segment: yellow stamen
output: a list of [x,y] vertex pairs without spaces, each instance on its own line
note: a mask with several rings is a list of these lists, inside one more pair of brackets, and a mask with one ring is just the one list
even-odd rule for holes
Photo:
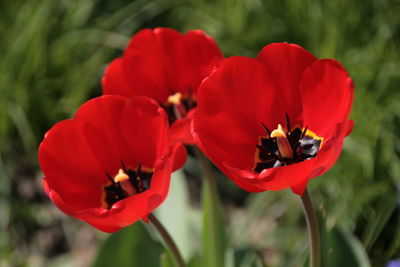
[[278,124],[278,128],[272,131],[270,136],[271,138],[278,137],[285,137],[286,139],[286,135],[285,132],[284,132],[282,127],[281,124]]
[[179,105],[181,101],[182,95],[182,94],[178,92],[173,95],[170,95],[167,100],[168,103],[176,105]]
[[276,138],[277,142],[277,144],[280,156],[282,158],[292,159],[293,157],[293,152],[290,144],[284,131],[283,130],[282,126],[279,124],[278,123],[278,128],[272,131],[270,137],[272,138]]
[[133,195],[137,193],[137,191],[129,180],[129,176],[121,169],[120,168],[118,174],[114,177],[114,181],[117,183],[120,183],[120,185],[126,194],[129,196]]
[[129,180],[129,176],[124,172],[125,171],[121,169],[120,168],[118,173],[114,178],[114,180],[116,183],[124,181]]

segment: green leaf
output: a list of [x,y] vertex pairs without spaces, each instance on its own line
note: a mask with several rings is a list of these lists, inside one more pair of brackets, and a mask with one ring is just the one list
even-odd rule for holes
[[161,263],[161,267],[175,267],[174,261],[171,257],[169,253],[165,252],[162,254],[161,255],[160,261]]
[[[233,259],[231,259],[231,265],[225,265],[225,267],[232,267],[236,266],[245,267],[266,267],[265,263],[264,263],[262,258],[254,249],[248,248],[244,248],[242,249],[238,249],[234,251],[232,251],[233,256],[232,254]],[[227,261],[229,261],[229,256],[228,259]]]
[[380,234],[385,226],[397,205],[397,196],[393,194],[389,194],[382,197],[379,207],[382,207],[377,210],[375,216],[372,218],[370,218],[370,223],[368,223],[363,236],[363,243],[367,250],[370,250],[373,245],[378,238]]
[[159,261],[162,250],[161,245],[152,239],[143,224],[139,223],[133,225],[125,228],[109,236],[103,243],[98,251],[97,257],[92,267],[107,267],[112,266],[125,267],[150,267],[159,266],[160,262]]
[[335,227],[329,233],[327,237],[328,259],[327,266],[332,267],[342,266],[363,267],[369,267],[371,266],[366,252],[364,248],[355,236],[349,232],[341,230]]
[[[321,205],[317,212],[317,216],[319,225],[321,242],[321,266],[326,267],[351,266],[354,267],[370,267],[370,263],[366,252],[360,241],[351,233],[340,229],[336,226],[332,230],[328,231],[326,225],[326,214],[324,209]],[[304,267],[309,267],[309,257],[307,257]]]
[[202,191],[203,226],[203,266],[210,267],[220,267],[224,266],[225,246],[226,241],[225,226],[223,221],[222,208],[220,201],[219,201],[215,186],[215,182],[212,177],[207,177],[204,181]]
[[198,255],[197,255],[191,259],[187,265],[187,267],[202,267],[202,260],[200,256]]
[[[326,218],[326,213],[325,208],[322,204],[316,211],[321,242],[320,241],[321,247],[321,265],[324,266],[329,266],[329,251],[328,236],[328,232]],[[308,261],[307,264],[309,264]]]

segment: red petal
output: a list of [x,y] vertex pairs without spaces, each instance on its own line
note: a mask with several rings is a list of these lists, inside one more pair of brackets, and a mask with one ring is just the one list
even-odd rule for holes
[[239,170],[226,164],[224,165],[229,169],[230,177],[235,176],[237,180],[241,180],[243,183],[247,183],[253,186],[260,188],[260,191],[270,190],[272,191],[276,191],[288,188],[297,185],[301,181],[303,181],[308,178],[314,167],[316,163],[316,158],[285,166],[268,169],[263,170],[260,174],[248,171]]
[[145,29],[136,34],[131,40],[123,56],[124,72],[127,81],[135,95],[144,95],[155,99],[160,102],[165,102],[168,96],[174,93],[172,79],[175,65],[171,60],[176,53],[175,43],[179,42],[181,36],[176,30],[160,28],[155,30]]
[[301,83],[301,91],[304,114],[304,125],[324,138],[323,144],[317,156],[317,161],[309,176],[294,187],[292,187],[292,191],[300,195],[304,193],[305,187],[309,179],[317,177],[323,174],[331,168],[337,160],[341,152],[343,144],[344,137],[350,133],[353,127],[353,121],[347,120],[350,112],[354,94],[354,85],[347,72],[338,62],[329,59],[325,59],[316,62],[307,69],[304,74]]
[[176,83],[174,87],[176,91],[184,93],[188,92],[196,92],[202,80],[209,75],[216,65],[222,60],[223,56],[214,40],[199,30],[193,30],[195,31],[190,31],[183,35],[176,55],[171,60],[176,60],[176,66],[177,70],[175,75]]
[[84,129],[85,136],[96,157],[103,169],[103,172],[106,172],[112,176],[116,174],[121,167],[121,161],[128,165],[137,163],[138,159],[136,155],[137,151],[128,149],[127,142],[122,135],[120,128],[122,117],[129,99],[113,95],[107,95],[90,100],[80,107],[73,120],[80,121],[88,125]]
[[46,194],[55,205],[63,212],[68,215],[74,217],[78,217],[73,209],[73,207],[67,205],[64,201],[59,195],[59,194],[50,188],[47,181],[46,177],[43,177],[43,187],[44,191]]
[[258,182],[260,182],[261,181],[257,180],[258,175],[251,171],[247,170],[243,170],[237,169],[224,162],[222,167],[221,168],[225,175],[227,176],[235,183],[240,187],[249,192],[250,192],[256,193],[261,192],[266,190],[262,188]]
[[197,109],[195,108],[191,110],[190,111],[186,117],[179,119],[172,123],[171,127],[170,128],[172,141],[181,142],[187,145],[194,145],[194,142],[193,137],[191,131],[193,114],[195,113]]
[[353,120],[349,120],[348,123],[347,128],[345,134],[345,136],[348,136],[352,131],[354,127],[354,122]]
[[330,134],[331,137],[324,142],[317,156],[317,161],[315,169],[319,169],[318,173],[314,172],[310,177],[313,178],[321,175],[332,167],[339,157],[341,152],[345,136],[348,131],[349,125],[352,125],[352,121],[345,121],[345,122],[335,125],[333,133]]
[[145,97],[135,97],[129,101],[122,115],[119,128],[121,129],[122,136],[125,138],[128,150],[137,152],[137,160],[144,166],[153,167],[156,160],[160,158],[165,148],[169,143],[168,121],[164,111],[156,102],[149,98]]
[[335,126],[332,134],[328,134],[332,137],[324,141],[323,145],[317,155],[315,164],[307,177],[296,185],[291,188],[293,192],[299,195],[303,194],[307,184],[308,180],[322,175],[326,172],[332,167],[339,157],[342,149],[344,138],[352,127],[354,122],[349,120]]
[[308,179],[307,179],[305,180],[304,180],[297,184],[291,187],[292,192],[300,196],[304,196],[303,195],[306,189],[308,183]]
[[267,70],[272,77],[271,81],[274,85],[274,90],[279,94],[275,97],[274,108],[274,115],[278,117],[281,123],[285,122],[285,115],[287,112],[293,124],[293,126],[302,124],[302,109],[299,84],[303,73],[306,68],[315,61],[317,60],[316,57],[298,45],[285,43],[274,43],[264,47],[257,57],[260,60],[266,65]]
[[114,204],[112,208],[108,210],[102,207],[79,211],[78,215],[79,215],[81,219],[92,225],[100,230],[108,232],[112,232],[129,225],[132,224],[147,214],[147,206],[148,200],[152,195],[150,189],[144,192],[124,199]]
[[178,142],[179,146],[176,150],[175,157],[173,165],[173,171],[177,170],[181,168],[182,168],[186,161],[187,157],[187,152],[186,147],[179,143]]
[[156,102],[146,97],[136,97],[129,100],[122,97],[109,95],[93,99],[81,107],[75,117],[76,120],[80,120],[88,123],[91,127],[85,128],[85,133],[92,147],[96,154],[101,160],[103,166],[111,166],[105,170],[111,174],[116,173],[121,166],[121,159],[128,167],[135,168],[139,162],[143,165],[149,167],[154,166],[154,162],[161,154],[163,150],[168,143],[168,137],[166,115]]
[[276,126],[277,122],[274,117],[274,106],[270,105],[273,92],[268,74],[262,64],[258,60],[242,57],[233,57],[223,61],[220,67],[201,84],[198,93],[198,110],[193,123],[194,131],[198,136],[198,140],[206,155],[222,169],[222,160],[240,169],[252,169],[254,157],[258,137],[266,134],[261,123],[264,122],[272,127]]
[[98,163],[84,135],[82,123],[71,120],[66,120],[56,124],[46,135],[39,148],[39,159],[41,167],[46,178],[46,185],[63,198],[63,202],[72,208],[88,208],[100,206],[101,192],[100,187],[108,181],[101,167]]
[[100,223],[94,222],[87,222],[99,230],[108,233],[112,233],[116,232],[122,228],[123,227],[118,227],[114,225],[104,225]]
[[323,59],[312,64],[304,73],[300,84],[301,90],[301,97],[303,105],[303,110],[304,124],[318,135],[327,138],[329,134],[337,124],[347,120],[353,100],[354,90],[354,86],[352,81],[345,69],[336,61],[329,59]]
[[[151,190],[152,194],[160,195],[162,197],[163,201],[168,193],[170,181],[170,175],[173,169],[176,162],[177,154],[182,153],[183,146],[179,143],[175,143],[168,147],[164,152],[161,158],[157,161],[151,183]],[[153,209],[150,212],[156,207],[153,208],[154,205],[150,205],[148,206]]]
[[130,97],[134,96],[134,92],[127,83],[124,73],[123,66],[123,62],[122,58],[118,58],[113,60],[106,69],[105,73],[102,79],[103,94],[110,94],[119,95],[123,96]]

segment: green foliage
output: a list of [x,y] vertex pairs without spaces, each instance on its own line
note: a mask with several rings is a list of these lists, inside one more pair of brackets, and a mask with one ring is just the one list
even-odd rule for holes
[[174,261],[168,253],[165,253],[161,254],[161,260],[160,258],[161,267],[175,267]]
[[[120,267],[151,267],[158,266],[160,262],[160,256],[162,252],[160,244],[154,241],[148,233],[145,227],[142,224],[138,223],[125,228],[114,234],[109,236],[99,249],[97,258],[92,267],[122,266]],[[164,253],[162,257],[163,266],[170,267],[168,256]]]
[[226,248],[226,238],[225,225],[222,212],[222,208],[216,187],[215,177],[211,176],[211,172],[206,168],[210,168],[211,166],[205,156],[201,154],[200,158],[205,168],[205,174],[203,178],[202,193],[202,200],[203,222],[202,235],[203,249],[202,254],[203,266],[216,267],[224,266],[224,260]]
[[[329,233],[325,233],[323,240],[324,244],[323,245],[324,249],[321,264],[321,266],[328,267],[350,266],[359,267],[370,267],[371,265],[364,247],[362,245],[351,233],[341,230],[335,227]],[[308,267],[309,265],[309,259],[308,257],[303,266]]]
[[327,237],[328,257],[325,266],[330,267],[343,266],[366,267],[370,266],[369,260],[366,253],[364,248],[360,242],[350,233],[344,232],[334,227],[329,233]]
[[[365,267],[370,267],[371,265],[365,248],[363,245],[351,232],[340,229],[340,227],[335,226],[331,229],[328,230],[326,218],[327,214],[322,206],[317,212],[318,222],[320,231],[321,241],[321,266],[328,267],[344,266]],[[305,267],[309,266],[309,257],[304,266]]]

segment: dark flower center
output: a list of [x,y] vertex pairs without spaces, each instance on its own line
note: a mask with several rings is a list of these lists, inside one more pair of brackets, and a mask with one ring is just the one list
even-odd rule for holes
[[257,148],[255,156],[255,164],[252,170],[260,174],[262,170],[292,164],[311,159],[316,157],[319,150],[322,145],[323,139],[311,131],[307,127],[303,128],[298,126],[293,129],[291,129],[289,118],[286,114],[286,130],[279,124],[277,129],[273,130],[272,132],[263,124],[262,124],[268,135],[259,137],[259,141],[256,146]]
[[150,169],[141,167],[140,162],[135,170],[125,167],[125,165],[121,162],[122,167],[117,174],[113,177],[106,173],[107,178],[110,180],[111,184],[104,187],[104,193],[103,206],[109,210],[113,204],[127,197],[141,193],[149,189],[151,184],[151,180],[153,173]]
[[161,105],[167,113],[169,122],[171,124],[175,121],[186,116],[189,111],[197,106],[197,102],[193,94],[189,94],[186,96],[182,95],[182,94],[178,92],[174,94],[169,96],[167,102],[165,103],[161,103]]

